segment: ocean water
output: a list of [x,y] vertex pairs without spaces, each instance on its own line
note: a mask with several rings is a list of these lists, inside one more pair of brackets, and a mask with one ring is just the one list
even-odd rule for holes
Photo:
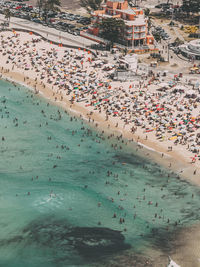
[[27,88],[4,81],[0,81],[0,248],[0,266],[10,267],[41,266],[45,267],[62,266],[92,266],[104,259],[118,255],[127,249],[137,253],[144,253],[147,248],[159,248],[167,253],[172,249],[169,236],[173,236],[181,227],[197,223],[200,218],[199,206],[200,196],[200,190],[186,182],[177,179],[177,175],[166,170],[138,154],[136,150],[128,148],[126,141],[109,138],[96,131],[80,119],[75,118],[57,106],[51,104],[40,96],[36,96]]

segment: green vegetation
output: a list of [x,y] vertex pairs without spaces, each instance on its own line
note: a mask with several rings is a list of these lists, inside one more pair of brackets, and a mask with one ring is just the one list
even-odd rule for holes
[[100,35],[107,40],[109,40],[113,46],[114,41],[115,42],[119,42],[122,38],[124,34],[125,25],[124,21],[120,19],[110,18],[104,18],[101,23],[100,26]]
[[161,40],[161,36],[158,32],[154,34],[154,39],[158,42],[162,41]]
[[39,9],[39,16],[40,16],[42,9],[44,13],[43,14],[43,15],[46,22],[48,17],[47,13],[50,11],[60,11],[59,7],[61,6],[60,0],[38,0],[37,3],[37,5]]
[[147,7],[144,11],[145,16],[148,17],[149,17],[150,13],[150,9],[148,8]]
[[175,46],[178,46],[184,43],[184,41],[183,41],[179,38],[177,37],[174,41]]
[[149,35],[150,31],[152,24],[152,19],[150,15],[150,9],[148,8],[147,7],[144,11],[145,16],[148,18],[147,25],[148,29],[148,33]]
[[59,6],[61,6],[60,0],[48,0],[44,2],[44,6],[46,10],[47,9],[49,11],[57,11],[61,10],[59,8]]
[[101,3],[102,5],[103,0],[80,0],[80,4],[82,8],[83,6],[88,12],[89,13],[90,13],[95,10],[99,10],[101,7]]
[[5,18],[6,20],[7,18],[8,24],[9,26],[10,20],[12,13],[8,7],[7,10],[6,8],[4,12]]

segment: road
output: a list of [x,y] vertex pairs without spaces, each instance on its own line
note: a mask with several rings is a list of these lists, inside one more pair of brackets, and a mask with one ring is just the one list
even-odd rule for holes
[[[37,23],[31,22],[33,21],[26,20],[19,18],[11,17],[10,26],[10,28],[18,28],[33,31],[38,33],[48,40],[56,42],[60,42],[60,43],[72,46],[89,47],[93,44],[97,44],[97,43],[91,40],[84,38],[80,36],[75,36],[66,32],[64,32],[57,30],[56,29],[47,27]],[[4,16],[5,15],[0,14],[0,21],[3,22],[5,21]]]

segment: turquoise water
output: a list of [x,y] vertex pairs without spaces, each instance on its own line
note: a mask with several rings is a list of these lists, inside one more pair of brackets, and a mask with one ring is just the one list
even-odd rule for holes
[[18,267],[31,266],[91,266],[106,256],[120,254],[123,250],[131,248],[133,251],[140,252],[151,247],[158,247],[164,250],[170,250],[170,242],[167,238],[182,227],[199,221],[200,217],[199,207],[200,191],[188,183],[179,180],[176,175],[139,156],[135,150],[130,150],[122,140],[109,139],[91,128],[84,122],[73,117],[60,108],[50,104],[42,97],[33,95],[30,90],[21,86],[16,86],[1,80],[0,85],[0,210],[0,266]]

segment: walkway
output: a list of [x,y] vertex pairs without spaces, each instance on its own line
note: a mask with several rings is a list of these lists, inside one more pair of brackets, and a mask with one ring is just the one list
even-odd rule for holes
[[[92,44],[97,44],[97,42],[90,40],[80,36],[75,36],[66,32],[62,32],[54,28],[50,28],[46,26],[40,25],[42,24],[32,22],[32,21],[21,19],[22,18],[11,17],[10,26],[9,28],[15,28],[25,30],[32,31],[39,34],[40,35],[44,38],[50,41],[57,43],[62,43],[63,45],[75,47],[89,48]],[[0,22],[5,22],[4,15],[0,14]]]

